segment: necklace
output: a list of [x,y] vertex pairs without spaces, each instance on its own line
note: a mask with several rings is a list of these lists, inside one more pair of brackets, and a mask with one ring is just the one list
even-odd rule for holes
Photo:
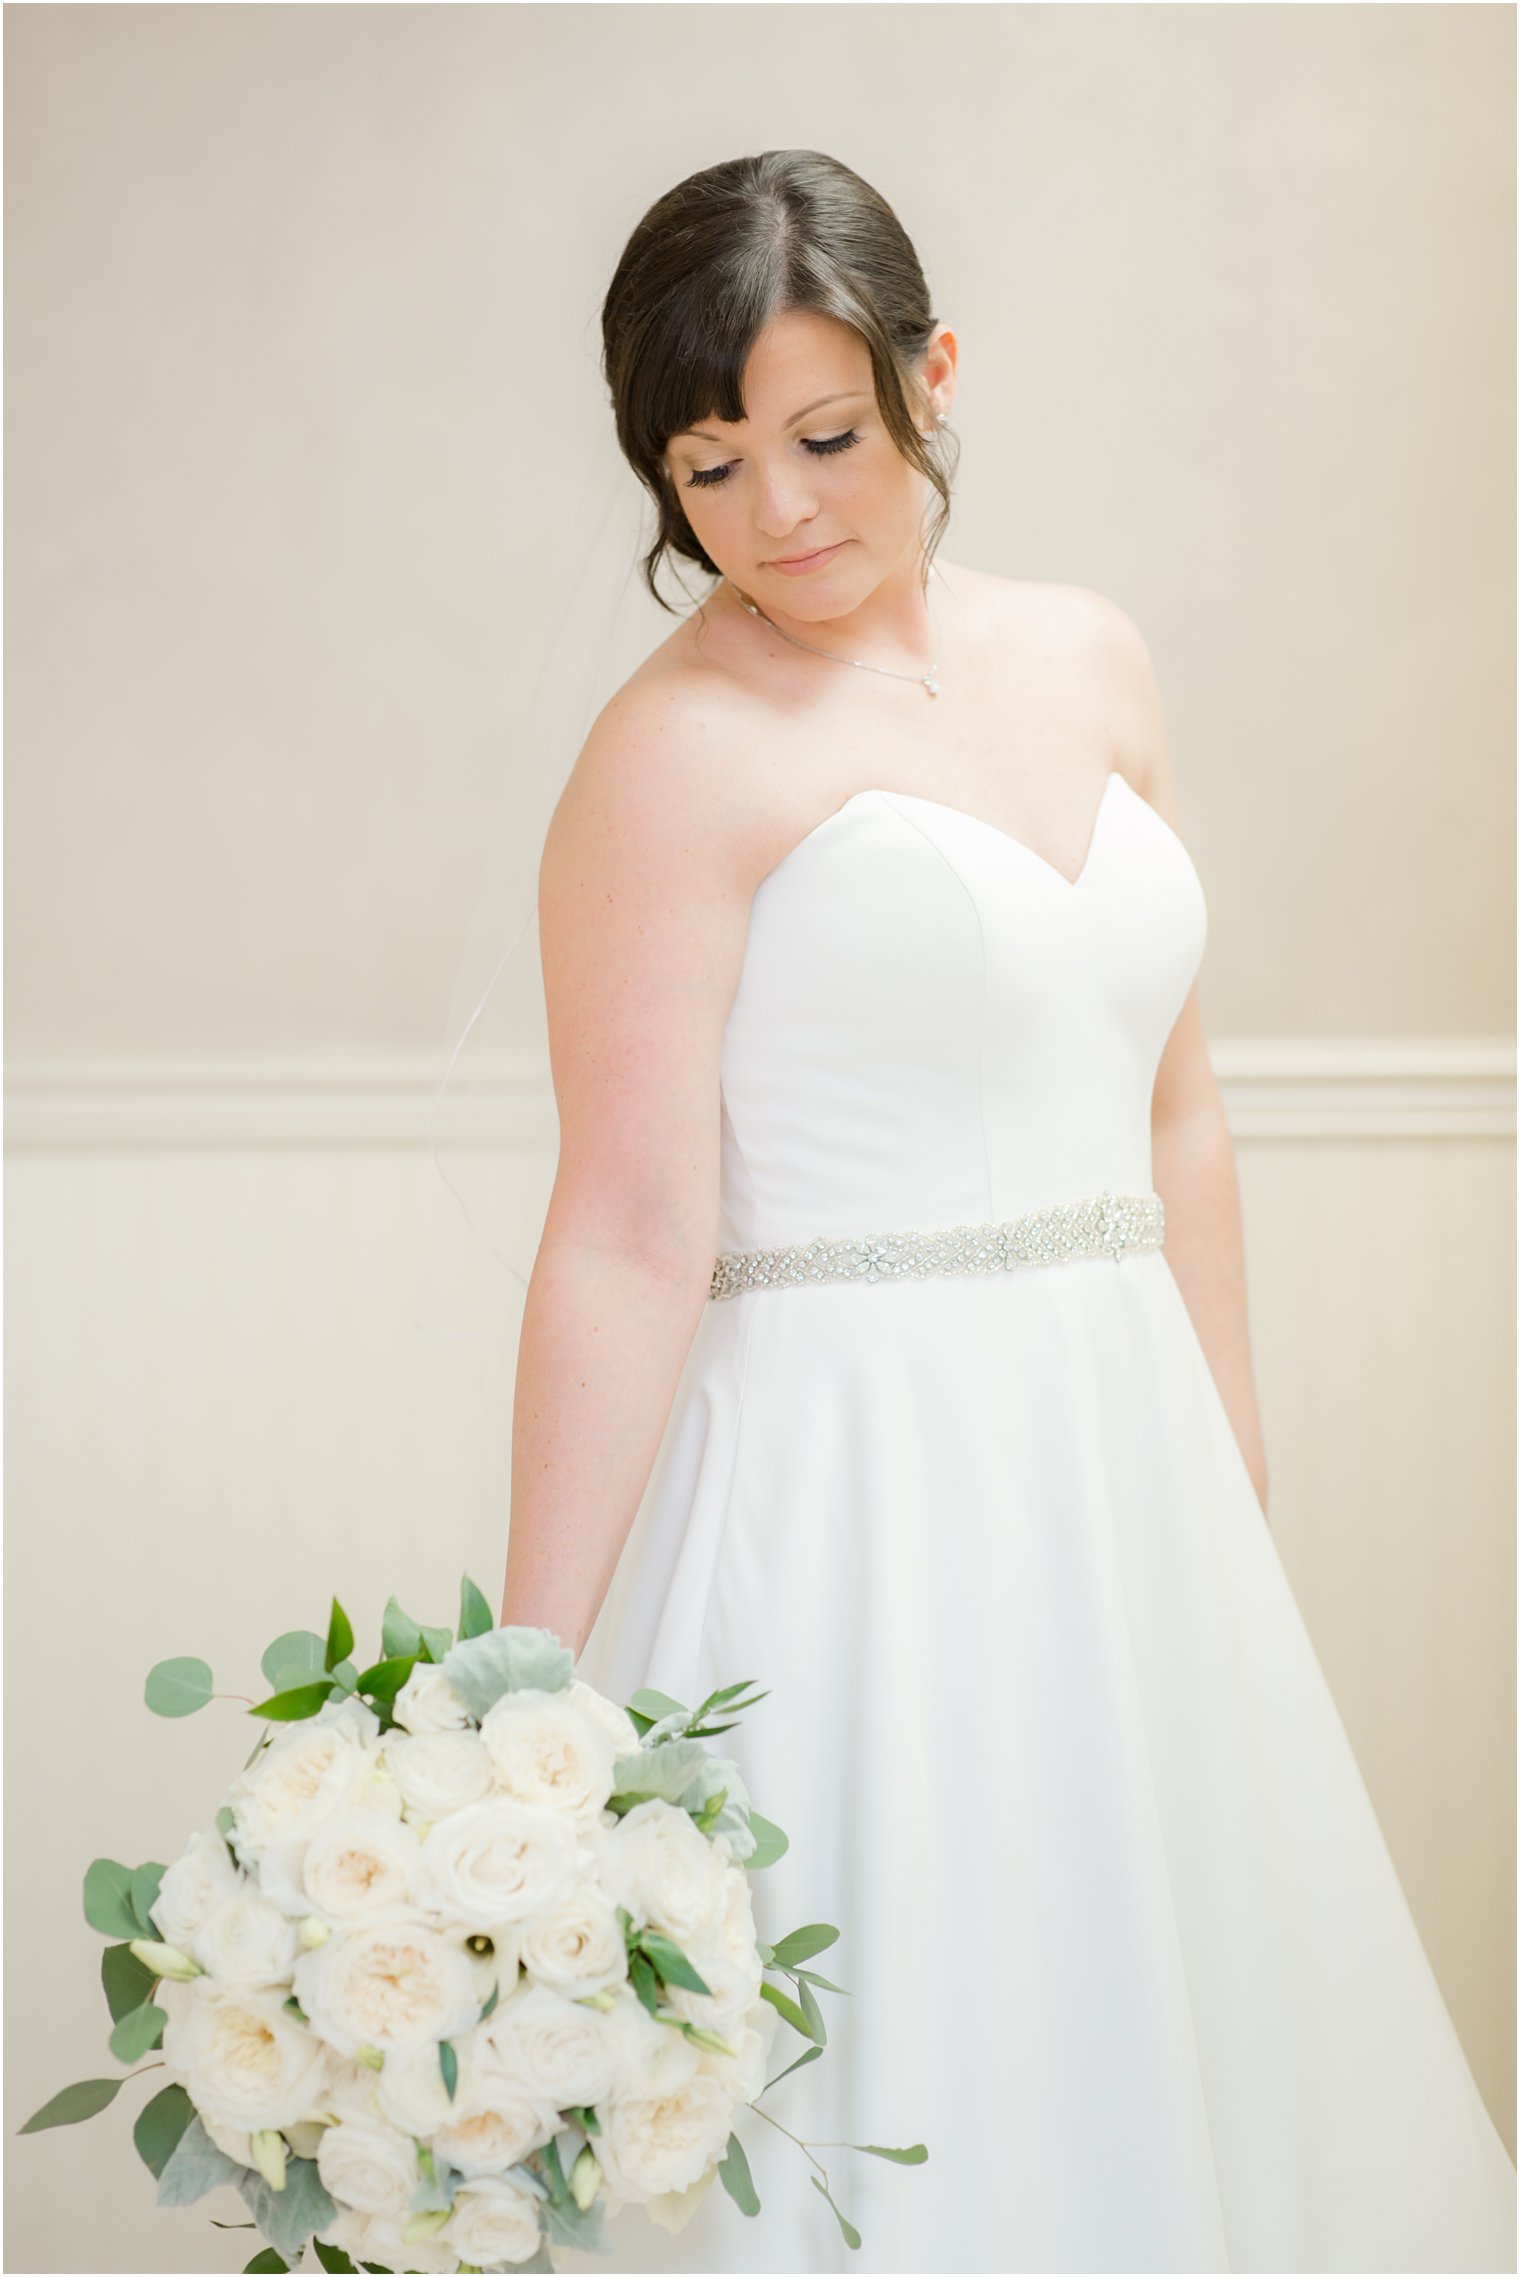
[[[938,674],[942,649],[938,621],[926,590],[926,600],[936,644],[936,652],[928,673],[902,673],[863,660],[844,657],[799,640],[779,626],[745,596],[732,580],[724,578],[741,603],[753,616],[766,623],[782,637],[814,654],[858,668],[870,669],[886,675],[916,681],[924,686],[931,698],[937,698],[940,693]],[[937,563],[930,563],[931,575],[940,576]]]

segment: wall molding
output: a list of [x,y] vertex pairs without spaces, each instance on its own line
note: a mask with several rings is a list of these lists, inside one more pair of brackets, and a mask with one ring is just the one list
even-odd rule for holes
[[[429,1111],[441,1068],[431,1054],[356,1056],[323,1064],[289,1058],[164,1061],[100,1058],[8,1062],[5,1074],[5,1146],[13,1150],[418,1147],[427,1144]],[[1481,1035],[1450,1037],[1261,1037],[1218,1040],[1210,1050],[1233,1135],[1248,1139],[1512,1138],[1516,1122],[1516,1047],[1512,1037]],[[505,1075],[479,1093],[472,1134],[482,1143],[542,1143],[545,1103]]]

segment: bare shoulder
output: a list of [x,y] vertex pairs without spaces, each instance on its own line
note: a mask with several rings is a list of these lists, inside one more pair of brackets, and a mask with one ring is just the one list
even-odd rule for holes
[[1095,589],[1073,584],[997,582],[1005,588],[1004,605],[1016,622],[1039,633],[1042,649],[1069,665],[1089,692],[1110,764],[1180,833],[1175,780],[1159,684],[1148,639],[1133,615],[1112,598]]

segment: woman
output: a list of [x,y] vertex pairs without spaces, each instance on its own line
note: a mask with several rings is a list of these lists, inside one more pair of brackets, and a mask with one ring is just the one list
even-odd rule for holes
[[[562,2253],[570,2267],[713,2270],[1513,2269],[1514,2170],[1477,2092],[1265,1522],[1266,1472],[1251,1381],[1234,1158],[1197,1011],[1206,900],[1186,849],[1146,645],[1124,612],[1090,590],[1017,582],[940,561],[958,348],[891,209],[844,165],[796,150],[711,167],[662,197],[632,234],[602,311],[619,444],[660,509],[658,543],[717,583],[598,715],[552,820],[540,875],[540,926],[561,1135],[558,1171],[522,1325],[504,1621],[548,1625],[577,1653],[578,1674],[622,1701],[646,1684],[688,1703],[741,1678],[769,1689],[723,1741],[792,1847],[754,1879],[759,1935],[832,1921],[827,2054],[770,2089],[741,2127],[764,2209],[756,2222],[710,2187],[676,2236],[619,2213],[608,2258]],[[846,2146],[920,2141],[928,2163],[902,2167]],[[865,2238],[852,2252],[814,2172]],[[783,2034],[772,2076],[804,2045]]]

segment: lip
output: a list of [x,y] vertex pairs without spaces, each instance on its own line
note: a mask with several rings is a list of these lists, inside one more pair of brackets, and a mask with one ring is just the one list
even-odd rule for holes
[[774,560],[769,565],[783,574],[792,576],[807,573],[831,559],[849,541],[840,541],[834,545],[816,550],[800,556]]

